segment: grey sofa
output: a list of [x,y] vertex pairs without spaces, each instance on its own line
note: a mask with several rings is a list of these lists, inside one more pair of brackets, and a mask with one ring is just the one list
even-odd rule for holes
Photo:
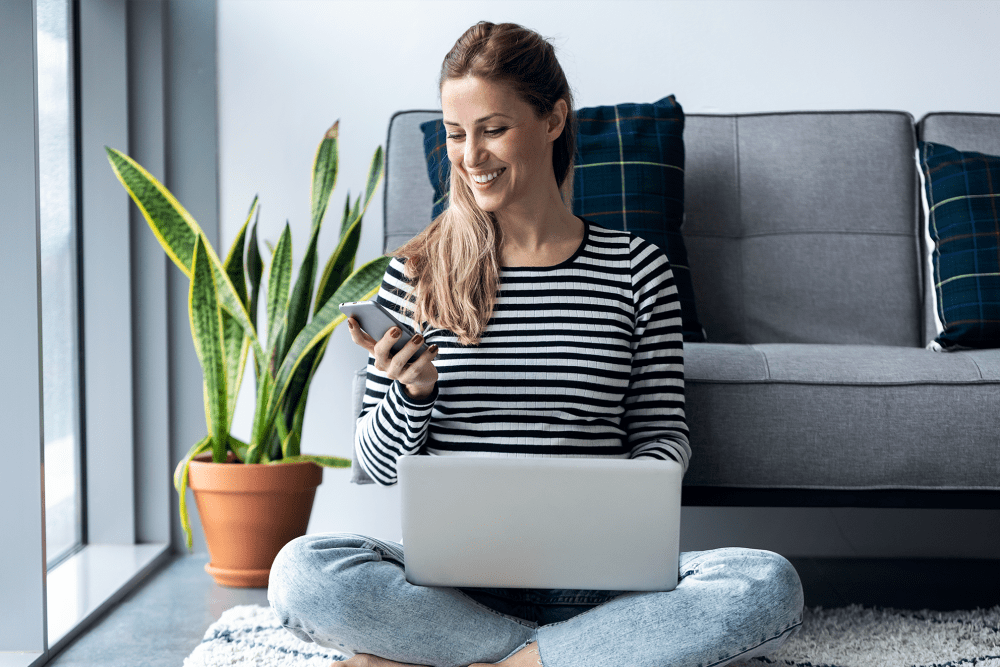
[[[1000,114],[932,113],[916,124],[908,112],[857,111],[686,116],[685,236],[698,313],[710,342],[685,344],[686,405],[693,456],[685,480],[684,503],[698,505],[1000,507],[1000,349],[943,353],[924,348],[936,333],[925,295],[929,286],[915,150],[917,138],[1000,155]],[[433,196],[424,161],[420,123],[441,116],[437,111],[407,111],[393,115],[388,132],[383,247],[390,252],[429,223]],[[364,368],[355,377],[355,415],[364,390]],[[371,483],[355,460],[352,482]]]

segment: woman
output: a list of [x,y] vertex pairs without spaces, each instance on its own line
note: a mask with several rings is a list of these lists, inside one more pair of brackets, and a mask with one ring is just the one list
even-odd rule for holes
[[[394,485],[396,461],[400,455],[473,452],[499,456],[587,456],[674,459],[686,467],[690,456],[683,404],[683,360],[679,302],[667,258],[657,247],[629,233],[605,230],[570,213],[575,131],[571,92],[549,42],[518,25],[482,23],[468,29],[445,58],[439,84],[451,172],[449,207],[420,234],[395,252],[377,299],[420,333],[393,357],[388,353],[400,332],[394,329],[376,342],[349,320],[352,339],[370,352],[365,407],[358,422],[356,449],[360,464],[378,484]],[[681,554],[678,587],[672,592],[643,592],[423,587],[405,581],[402,545],[359,535],[337,533],[302,537],[283,548],[272,567],[269,600],[285,627],[299,638],[355,655],[342,664],[357,667],[502,665],[544,667],[724,665],[775,649],[801,622],[802,590],[794,568],[776,553],[735,548]],[[424,338],[432,344],[424,355],[410,360]]]

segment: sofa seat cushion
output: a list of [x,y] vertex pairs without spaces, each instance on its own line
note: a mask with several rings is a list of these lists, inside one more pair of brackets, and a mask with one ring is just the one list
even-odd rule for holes
[[731,344],[685,344],[686,407],[693,456],[684,484],[751,488],[1000,490],[1000,350],[970,350],[944,355],[920,348],[851,345]]

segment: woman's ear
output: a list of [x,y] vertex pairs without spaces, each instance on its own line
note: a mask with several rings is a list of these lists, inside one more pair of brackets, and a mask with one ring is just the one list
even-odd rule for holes
[[553,110],[549,116],[548,120],[547,137],[549,141],[555,141],[562,133],[565,127],[568,114],[568,105],[565,99],[561,98],[555,103]]

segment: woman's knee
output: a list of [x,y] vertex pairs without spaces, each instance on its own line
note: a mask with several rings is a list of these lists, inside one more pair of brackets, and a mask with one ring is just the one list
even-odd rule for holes
[[774,552],[763,550],[747,550],[746,558],[749,570],[756,584],[754,588],[754,598],[757,604],[783,614],[783,621],[790,626],[800,622],[804,601],[802,586],[799,576],[793,565],[784,557]]
[[320,610],[332,608],[343,595],[339,589],[350,584],[350,569],[367,562],[380,560],[380,556],[371,550],[363,547],[365,540],[363,536],[341,533],[329,533],[303,536],[288,542],[277,555],[272,565],[269,578],[268,597],[270,604],[283,623],[288,624],[289,619],[310,617]]
[[803,606],[803,593],[800,579],[793,565],[781,555],[770,551],[740,548],[725,548],[712,551],[697,559],[697,569],[702,576],[717,571],[731,586],[730,593],[754,602],[754,607],[782,610],[790,621],[800,618]]

